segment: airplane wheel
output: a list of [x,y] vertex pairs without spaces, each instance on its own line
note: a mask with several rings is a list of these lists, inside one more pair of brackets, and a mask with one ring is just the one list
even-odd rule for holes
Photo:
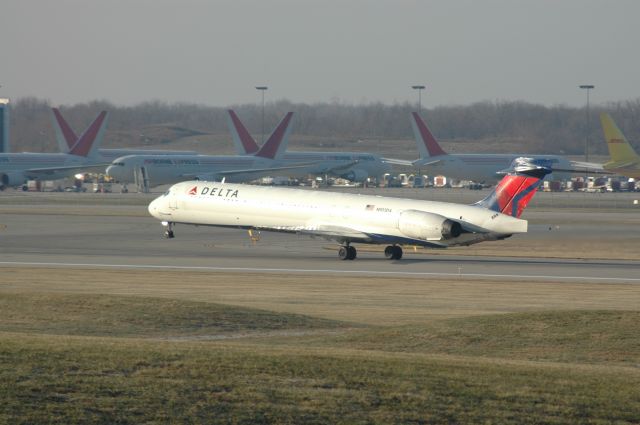
[[340,260],[348,260],[349,258],[349,253],[350,251],[348,246],[342,246],[339,248],[338,255]]
[[164,234],[165,238],[169,239],[174,238],[174,232],[172,230],[168,230],[164,232]]
[[355,259],[357,255],[357,251],[355,247],[351,246],[347,246],[348,257],[346,258],[349,260],[353,260]]
[[398,260],[402,258],[403,252],[401,247],[396,245],[392,245],[394,246],[387,246],[385,249],[384,253],[386,258],[392,260]]
[[393,259],[394,251],[395,246],[387,246],[384,251],[385,258],[389,259]]

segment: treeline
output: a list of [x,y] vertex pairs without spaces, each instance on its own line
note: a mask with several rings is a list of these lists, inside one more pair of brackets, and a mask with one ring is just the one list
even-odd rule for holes
[[[422,115],[437,138],[450,141],[497,140],[507,139],[518,141],[522,152],[546,152],[578,155],[583,153],[587,129],[586,109],[564,106],[544,106],[518,101],[498,101],[459,106],[441,106],[422,110]],[[414,104],[407,103],[388,105],[380,103],[362,104],[328,103],[304,104],[283,100],[266,103],[264,113],[265,132],[269,132],[288,110],[296,112],[293,136],[309,136],[348,140],[361,139],[409,139],[413,138],[409,117],[410,113],[416,109]],[[226,108],[183,103],[147,102],[132,106],[117,106],[105,101],[92,102],[60,107],[72,127],[79,133],[90,123],[101,110],[110,110],[110,119],[104,146],[109,147],[120,132],[144,132],[147,127],[160,125],[174,127],[196,133],[217,134],[228,134]],[[11,104],[11,143],[13,151],[56,151],[49,102],[38,98],[20,98]],[[640,98],[633,100],[590,106],[590,125],[591,153],[606,154],[599,120],[599,112],[610,112],[631,143],[640,139]],[[251,133],[260,135],[262,123],[262,107],[256,104],[229,105],[237,112]]]

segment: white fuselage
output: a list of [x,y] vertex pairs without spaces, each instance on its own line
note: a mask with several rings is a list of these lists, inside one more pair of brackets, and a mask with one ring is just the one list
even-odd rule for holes
[[[114,160],[106,170],[107,174],[122,183],[134,183],[136,170],[144,167],[151,186],[176,183],[187,179],[202,178],[214,179],[217,173],[223,175],[225,171],[260,169],[279,166],[278,161],[252,156],[216,155],[130,155]],[[250,173],[225,177],[227,181],[242,181],[251,180],[270,174],[266,171],[262,173]]]
[[[230,182],[244,182],[266,176],[283,175],[298,177],[314,174],[338,174],[346,178],[352,177],[351,172],[363,177],[383,175],[390,167],[379,158],[369,154],[303,153],[299,153],[285,153],[282,159],[276,160],[250,155],[130,155],[114,160],[106,170],[107,174],[122,183],[134,183],[136,170],[144,167],[151,186],[175,183],[194,178],[212,180],[219,176]],[[247,173],[225,175],[225,171],[229,172],[248,169]],[[285,170],[269,170],[281,167],[292,167]],[[261,169],[261,172],[248,171],[253,169]]]
[[368,153],[348,152],[341,153],[337,152],[284,152],[282,160],[285,164],[294,163],[313,163],[314,165],[302,175],[303,170],[290,174],[295,177],[301,177],[308,174],[325,174],[350,180],[360,182],[364,181],[369,177],[374,177],[378,178],[391,171],[392,167],[380,157],[376,155]]
[[[482,183],[495,183],[505,176],[497,173],[508,168],[514,159],[523,156],[531,158],[540,165],[551,166],[551,168],[568,169],[574,168],[566,157],[554,155],[534,155],[512,154],[448,154],[444,155],[434,156],[425,158],[415,164],[418,169],[430,175],[440,175],[459,180],[469,180]],[[571,178],[571,173],[556,172],[547,176],[547,180],[567,180]]]
[[[148,206],[150,214],[166,223],[177,223],[248,228],[316,235],[343,242],[410,244],[438,247],[457,245],[467,245],[487,240],[494,240],[527,231],[527,221],[505,215],[477,206],[417,200],[295,189],[194,181],[178,183]],[[417,215],[425,215],[440,222],[445,219],[462,223],[465,232],[454,238],[443,238],[438,231],[418,228],[422,225],[412,218]]]
[[53,180],[65,178],[78,173],[81,166],[94,167],[102,162],[95,159],[77,155],[58,153],[7,153],[5,154],[0,154],[0,175],[7,176],[11,176],[11,184],[22,184],[21,180],[33,179],[46,180]]
[[153,149],[110,148],[109,148],[105,149],[98,149],[98,154],[101,159],[109,163],[118,158],[131,155],[169,155],[173,156],[194,155],[198,155],[198,153],[194,151],[167,150]]

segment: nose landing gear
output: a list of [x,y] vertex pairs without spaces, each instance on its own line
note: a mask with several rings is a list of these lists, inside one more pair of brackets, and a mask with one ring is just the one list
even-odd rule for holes
[[168,239],[171,239],[175,237],[174,235],[173,228],[173,223],[169,222],[162,222],[162,225],[166,227],[165,231],[164,232],[164,237]]

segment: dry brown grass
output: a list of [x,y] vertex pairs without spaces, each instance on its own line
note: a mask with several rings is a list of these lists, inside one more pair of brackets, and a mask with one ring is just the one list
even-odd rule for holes
[[345,277],[273,274],[217,273],[194,271],[176,271],[2,267],[1,292],[50,292],[144,296],[219,303],[256,308],[279,312],[296,313],[323,318],[376,325],[397,325],[423,322],[435,318],[468,316],[486,314],[546,310],[574,310],[581,309],[636,310],[640,304],[640,285],[602,283],[505,281],[372,277]]

